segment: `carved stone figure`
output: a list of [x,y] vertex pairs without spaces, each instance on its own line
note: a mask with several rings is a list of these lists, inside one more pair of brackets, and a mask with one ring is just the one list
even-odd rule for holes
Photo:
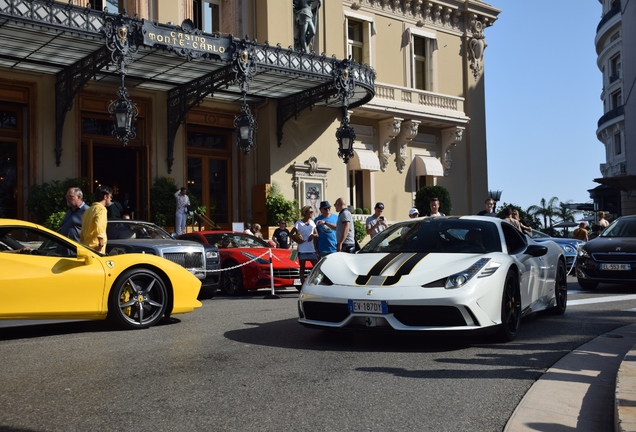
[[318,22],[318,10],[321,6],[321,0],[293,0],[293,8],[295,16],[295,40],[294,47],[296,51],[309,52],[310,44],[313,49],[313,40],[315,35]]
[[483,31],[483,24],[478,21],[474,21],[473,26],[473,34],[468,45],[470,57],[470,67],[476,80],[480,75],[482,70],[483,54],[487,45]]

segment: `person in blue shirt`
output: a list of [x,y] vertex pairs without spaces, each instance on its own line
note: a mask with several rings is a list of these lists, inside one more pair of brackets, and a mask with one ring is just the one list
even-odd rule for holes
[[318,234],[318,236],[315,240],[315,247],[318,252],[320,258],[330,254],[336,252],[337,240],[336,242],[337,215],[331,213],[331,206],[329,201],[321,201],[319,208],[320,216],[316,217],[314,220]]
[[84,202],[82,190],[78,187],[72,187],[67,192],[65,197],[68,205],[68,210],[61,224],[59,232],[63,235],[78,242],[80,241],[80,235],[82,224],[82,218],[84,213],[90,206]]

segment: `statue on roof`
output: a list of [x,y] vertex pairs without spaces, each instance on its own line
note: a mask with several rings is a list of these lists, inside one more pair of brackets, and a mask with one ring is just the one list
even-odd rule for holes
[[313,44],[314,38],[318,24],[318,10],[321,6],[321,0],[293,0],[293,9],[295,16],[295,26],[294,49],[297,51],[306,52],[310,52],[310,45],[313,51]]

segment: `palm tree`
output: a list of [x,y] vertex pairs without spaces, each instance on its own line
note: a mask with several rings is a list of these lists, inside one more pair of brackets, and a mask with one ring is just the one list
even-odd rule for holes
[[568,205],[571,201],[571,200],[565,203],[560,202],[558,207],[554,210],[554,216],[559,218],[563,221],[574,222],[575,220],[575,214],[578,212],[569,208]]
[[544,229],[548,227],[547,222],[548,218],[550,221],[550,228],[553,223],[552,218],[555,214],[555,204],[558,200],[558,197],[553,197],[546,203],[545,197],[541,199],[541,205],[539,206],[535,205],[531,206],[527,209],[527,212],[534,216],[539,216],[543,217],[544,225]]
[[[568,205],[571,201],[571,200],[565,203],[560,201],[558,208],[555,208],[554,216],[561,219],[561,221],[570,222],[575,222],[575,214],[578,212],[569,208]],[[564,236],[568,238],[569,231],[567,227],[564,230]]]

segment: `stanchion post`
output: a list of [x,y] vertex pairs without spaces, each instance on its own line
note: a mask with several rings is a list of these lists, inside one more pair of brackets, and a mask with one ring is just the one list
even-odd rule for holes
[[272,250],[273,249],[269,248],[269,262],[270,272],[271,290],[271,294],[265,296],[265,299],[278,299],[282,298],[280,296],[275,294],[274,284],[273,271],[273,259]]

